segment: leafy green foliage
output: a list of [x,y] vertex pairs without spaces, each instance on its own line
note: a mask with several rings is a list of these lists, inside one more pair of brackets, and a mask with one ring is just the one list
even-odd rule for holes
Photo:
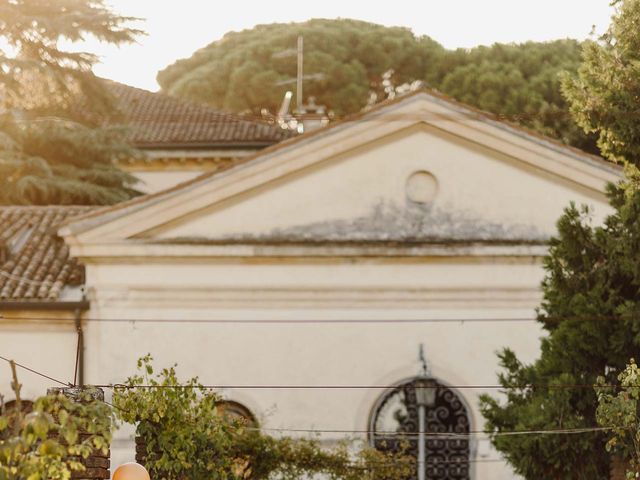
[[228,33],[223,38],[195,52],[190,58],[181,60],[158,73],[158,80],[163,89],[171,94],[235,111],[248,111],[259,114],[264,107],[273,112],[277,111],[285,91],[294,88],[291,84],[278,84],[296,76],[296,56],[281,54],[295,48],[297,36],[303,35],[305,48],[304,69],[306,74],[323,74],[324,78],[305,80],[305,96],[315,96],[318,102],[326,105],[339,116],[360,111],[373,99],[380,101],[389,93],[383,82],[385,72],[393,71],[392,84],[399,85],[419,80],[467,104],[506,116],[543,134],[550,135],[578,147],[595,151],[594,141],[575,125],[561,94],[559,72],[566,70],[576,72],[580,62],[580,44],[571,40],[542,43],[529,42],[521,45],[497,45],[472,49],[447,50],[429,37],[418,37],[406,28],[390,28],[361,21],[316,19],[303,23],[261,25],[249,30]]
[[421,78],[428,65],[434,63],[443,52],[443,47],[427,37],[417,38],[406,28],[390,28],[354,20],[329,20],[317,19],[303,23],[261,25],[249,30],[227,33],[223,39],[199,50],[189,59],[181,60],[158,74],[158,82],[170,93],[235,111],[251,110],[258,115],[262,107],[276,112],[284,93],[291,85],[277,87],[276,82],[296,78],[296,52],[291,55],[282,55],[296,46],[297,36],[304,34],[306,74],[322,74],[324,78],[306,82],[305,93],[316,97],[319,103],[327,104],[339,115],[358,111],[366,105],[370,90],[383,95],[382,74],[393,67],[398,83]]
[[[549,335],[542,340],[540,359],[529,365],[521,364],[510,350],[505,350],[500,357],[504,371],[500,376],[500,383],[505,386],[522,385],[593,385],[602,374],[608,383],[616,383],[616,373],[623,370],[627,361],[636,354],[640,345],[640,300],[637,294],[640,287],[640,181],[637,173],[630,167],[628,182],[608,189],[610,201],[615,212],[606,218],[604,226],[592,226],[587,208],[569,207],[558,223],[558,237],[551,240],[549,255],[545,261],[546,277],[543,283],[544,300],[538,316]],[[578,436],[543,436],[495,437],[492,442],[506,457],[518,473],[529,479],[547,478],[566,479],[606,478],[610,459],[604,448],[607,440],[606,433],[589,433]],[[490,430],[577,428],[596,426],[597,399],[594,390],[538,387],[508,390],[504,402],[487,396],[482,397],[482,411]]]
[[[154,376],[151,357],[147,355],[138,361],[139,374],[130,377],[122,388],[117,389],[114,395],[114,403],[118,415],[123,421],[137,424],[137,434],[146,446],[146,466],[153,478],[176,479],[180,478],[241,479],[263,479],[272,477],[295,480],[313,474],[322,474],[333,480],[389,480],[409,478],[415,470],[414,459],[400,455],[392,456],[365,447],[355,456],[349,452],[346,444],[332,450],[322,449],[318,443],[310,439],[273,438],[260,433],[258,429],[244,421],[231,419],[222,412],[218,395],[201,387],[196,377],[183,383],[179,382],[174,367],[164,369]],[[143,388],[145,384],[156,388]]]
[[15,122],[10,118],[0,119],[0,189],[0,204],[64,204],[77,205],[86,204],[105,205],[127,200],[138,193],[134,186],[137,181],[134,177],[118,168],[114,162],[121,159],[134,158],[141,155],[124,141],[122,130],[114,127],[90,128],[78,123],[57,118],[36,119],[30,122]]
[[618,377],[620,387],[619,391],[607,385],[605,377],[599,377],[597,391],[599,403],[596,414],[597,421],[600,425],[614,429],[606,446],[608,452],[620,452],[622,457],[629,460],[626,476],[629,480],[637,478],[640,474],[640,371],[633,358],[624,371]]
[[0,39],[8,46],[7,51],[0,51],[0,204],[111,204],[127,199],[138,193],[132,187],[137,180],[115,167],[114,160],[138,155],[124,140],[122,132],[112,128],[96,128],[107,118],[118,118],[114,100],[103,81],[93,75],[91,69],[98,57],[90,53],[66,51],[58,47],[62,40],[74,42],[92,36],[106,42],[119,44],[133,41],[140,31],[126,26],[133,19],[113,14],[102,0],[11,0],[0,3]]
[[110,110],[110,100],[100,81],[91,73],[91,69],[98,60],[97,56],[88,52],[81,52],[61,49],[59,45],[61,41],[79,42],[90,36],[104,42],[118,45],[132,42],[142,31],[127,26],[134,18],[118,16],[106,6],[105,0],[4,0],[0,6],[0,36],[8,48],[4,51],[0,50],[0,107],[7,109],[17,108],[31,110],[55,108],[69,101],[91,102],[94,110],[101,108]]
[[479,47],[466,51],[457,51],[445,65],[442,80],[436,87],[459,101],[496,114],[563,142],[588,151],[596,152],[594,139],[582,132],[569,113],[569,107],[561,92],[561,73],[567,71],[575,72],[580,64],[580,44],[572,39],[544,43],[530,42],[519,44],[496,44],[490,47]]
[[583,51],[584,60],[576,76],[567,75],[563,82],[563,87],[571,106],[571,111],[579,125],[586,131],[596,133],[598,137],[598,145],[605,156],[613,160],[620,161],[624,160],[640,167],[640,103],[638,99],[640,94],[640,36],[638,32],[638,22],[640,22],[640,0],[617,0],[617,11],[608,32],[597,41],[586,42]]
[[0,416],[0,480],[69,480],[73,471],[81,471],[85,468],[80,460],[87,457],[97,450],[107,453],[111,439],[112,417],[111,408],[102,402],[93,400],[88,394],[74,401],[62,395],[52,395],[39,398],[35,403],[33,411],[24,417],[20,412],[3,412]]

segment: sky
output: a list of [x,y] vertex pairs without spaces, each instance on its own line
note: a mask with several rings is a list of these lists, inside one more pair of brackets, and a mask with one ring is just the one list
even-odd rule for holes
[[98,75],[132,85],[151,90],[159,89],[155,79],[157,72],[178,59],[188,57],[196,50],[222,37],[226,32],[247,29],[259,24],[279,22],[297,22],[315,18],[352,18],[392,26],[406,26],[418,35],[427,35],[449,48],[468,48],[478,45],[490,45],[497,42],[543,41],[564,38],[586,39],[594,29],[601,34],[606,29],[613,11],[609,0],[397,0],[382,2],[378,1],[328,0],[282,1],[252,0],[108,0],[109,4],[120,14],[146,18],[138,25],[149,34],[140,39],[138,44],[118,48],[90,42],[84,48],[100,55],[103,62],[94,69]]

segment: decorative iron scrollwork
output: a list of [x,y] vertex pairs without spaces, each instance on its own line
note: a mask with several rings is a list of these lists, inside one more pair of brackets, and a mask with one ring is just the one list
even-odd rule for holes
[[[454,391],[438,383],[435,404],[426,410],[426,479],[431,480],[470,480],[469,465],[470,448],[469,439],[436,434],[468,434],[470,430],[469,420],[465,406]],[[384,395],[373,413],[371,424],[371,442],[374,447],[382,451],[397,452],[403,451],[417,458],[418,446],[418,406],[416,400],[415,379],[398,386]]]

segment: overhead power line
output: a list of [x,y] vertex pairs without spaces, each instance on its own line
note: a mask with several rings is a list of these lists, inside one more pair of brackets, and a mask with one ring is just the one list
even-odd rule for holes
[[[494,432],[479,430],[464,432],[428,432],[424,433],[430,438],[441,438],[445,439],[458,438],[468,438],[472,436],[483,435],[494,437],[499,436],[532,435],[556,435],[579,434],[617,430],[631,428],[622,426],[615,426],[613,427],[558,428],[552,429],[542,429],[503,431]],[[393,436],[408,437],[420,435],[416,432],[378,431],[366,430],[326,429],[277,428],[268,428],[246,427],[251,430],[286,433],[343,434],[367,434],[383,436]],[[30,372],[68,387],[73,387],[73,384],[64,382],[53,377],[14,361],[15,365]],[[123,410],[113,404],[105,401],[104,403],[116,409]],[[11,363],[13,361],[3,356],[0,356],[1,360]],[[185,388],[198,388],[195,386],[175,386]],[[117,387],[113,385],[102,387]],[[97,384],[92,387],[100,387]]]
[[[262,319],[249,319],[213,318],[204,319],[192,318],[135,318],[131,317],[117,318],[106,318],[84,317],[81,322],[88,323],[131,323],[154,324],[219,324],[258,325],[263,324],[298,325],[305,324],[309,325],[318,324],[417,324],[440,323],[454,323],[458,324],[471,323],[529,323],[538,321],[534,317],[508,318],[493,317],[481,318],[419,318],[409,319],[405,318],[395,319],[386,318],[350,319],[345,318],[303,319],[272,318]],[[20,316],[14,320],[37,321],[59,321],[64,319],[57,317],[28,317]],[[15,319],[10,317],[5,317],[0,312],[0,319]]]
[[[543,317],[539,319],[531,316],[515,317],[469,317],[411,318],[292,318],[266,318],[262,319],[232,318],[152,318],[130,317],[111,318],[85,317],[81,319],[83,323],[130,323],[153,324],[209,324],[264,325],[274,324],[285,325],[351,324],[443,324],[450,323],[454,324],[493,323],[526,323],[545,322],[549,323],[565,321],[612,321],[639,320],[640,316],[620,315],[572,315],[574,316]],[[4,316],[0,312],[0,319],[32,321],[56,321],[73,320],[57,317],[46,316],[18,317]]]
[[[287,385],[233,384],[205,385],[161,385],[147,384],[141,385],[107,384],[94,384],[93,387],[118,390],[143,389],[154,389],[181,390],[185,389],[216,390],[242,389],[247,390],[377,390],[395,389],[403,386],[398,384],[392,385]],[[619,388],[618,385],[607,384],[603,385],[589,384],[522,384],[505,386],[492,384],[486,385],[439,385],[419,387],[427,389],[437,389],[442,388],[460,390],[481,390],[502,389],[507,390],[532,388],[557,390],[570,389],[592,389],[596,387],[609,388]]]
[[90,323],[141,323],[164,324],[247,324],[251,325],[262,324],[403,324],[426,323],[460,323],[521,322],[534,322],[536,318],[526,317],[521,318],[447,318],[385,319],[349,319],[345,318],[339,319],[334,318],[314,319],[289,319],[285,318],[251,319],[239,319],[221,318],[215,319],[211,318],[207,319],[187,318],[182,319],[172,318],[148,319],[150,318],[84,318],[83,321]]
[[[247,384],[243,385],[226,384],[212,385],[172,385],[152,384],[134,385],[107,383],[88,385],[95,388],[116,389],[189,389],[212,390],[241,389],[268,390],[336,390],[394,389],[403,386],[398,384],[376,385],[282,385],[284,384],[274,385]],[[606,384],[599,385],[593,384],[529,384],[507,385],[468,385],[443,385],[425,386],[419,388],[443,388],[461,390],[467,389],[476,390],[484,390],[497,389],[501,390],[538,388],[543,389],[578,389],[605,388],[620,388],[620,385]],[[47,379],[68,387],[77,386],[73,383],[63,381],[17,362],[13,362],[19,367]],[[0,359],[10,363],[10,359],[0,355]],[[629,386],[624,388],[640,388],[640,387]]]
[[[15,365],[25,370],[42,377],[62,385],[67,387],[74,386],[71,382],[65,382],[31,368],[19,363],[14,361]],[[10,364],[12,360],[0,355],[0,360],[3,360]]]
[[0,270],[0,276],[7,278],[7,279],[23,283],[34,286],[40,286],[46,284],[50,285],[54,283],[51,281],[39,281],[31,279],[27,277],[22,276],[11,273],[4,270]]
[[[465,121],[483,121],[518,122],[542,119],[544,120],[553,119],[573,119],[570,112],[562,110],[552,111],[541,114],[536,112],[507,114],[508,113],[494,113],[487,111],[473,111],[450,113],[445,113],[427,112],[419,114],[414,113],[386,114],[382,117],[370,116],[372,117],[366,117],[367,111],[359,112],[334,120],[337,123],[352,121],[365,122],[392,122],[402,120],[432,120]],[[275,117],[252,114],[246,114],[242,117],[248,120],[253,120],[271,123],[275,123]],[[617,116],[621,118],[640,118],[640,112],[620,112]],[[473,106],[463,105],[462,108],[474,108]],[[374,110],[378,104],[371,106]],[[293,83],[286,81],[281,84]],[[402,97],[395,97],[398,99]]]
[[[477,436],[501,437],[508,436],[537,435],[569,435],[601,432],[624,429],[631,429],[631,427],[600,427],[566,428],[537,429],[506,431],[498,431],[494,432],[481,430],[477,430],[466,432],[424,432],[424,435],[433,439],[464,439]],[[332,429],[307,429],[285,428],[269,428],[247,427],[247,429],[259,431],[289,433],[337,434],[358,434],[377,435],[381,437],[416,437],[421,434],[417,432],[405,432],[387,431]]]
[[[612,427],[593,427],[571,428],[529,429],[507,431],[494,431],[476,430],[465,432],[423,432],[426,436],[432,439],[466,439],[479,436],[494,437],[532,435],[571,435],[602,432],[624,429],[630,429],[633,427],[621,426],[614,426]],[[375,435],[382,437],[397,437],[402,438],[419,436],[420,432],[377,431],[373,430],[341,429],[299,428],[284,427],[276,428],[254,427],[244,427],[246,430],[260,432],[285,433],[307,433],[312,434]],[[130,413],[129,411],[108,402],[102,401],[106,404],[115,409],[125,412]]]

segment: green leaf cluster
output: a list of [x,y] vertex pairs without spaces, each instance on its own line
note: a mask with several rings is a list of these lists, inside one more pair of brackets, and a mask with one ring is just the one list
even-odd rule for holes
[[107,454],[111,439],[113,420],[111,409],[104,402],[93,400],[89,392],[84,392],[80,398],[72,400],[62,395],[51,395],[40,398],[36,401],[32,412],[24,416],[19,412],[12,411],[4,412],[0,415],[0,480],[69,480],[73,472],[85,470],[80,459],[86,458],[97,450]]
[[587,134],[575,123],[561,89],[561,79],[564,72],[575,72],[580,65],[581,53],[581,44],[573,40],[558,40],[551,42],[528,42],[520,44],[498,44],[488,47],[481,46],[468,50],[458,50],[447,54],[452,58],[445,60],[441,70],[442,80],[435,87],[461,102],[504,117],[514,123],[518,123],[544,135],[561,140],[565,143],[596,154],[594,135]]
[[5,109],[47,110],[59,108],[61,104],[78,101],[84,105],[90,104],[94,111],[109,111],[111,107],[109,94],[90,70],[99,60],[97,55],[87,52],[61,48],[61,42],[80,42],[90,37],[109,44],[119,45],[133,42],[143,32],[130,26],[134,18],[117,15],[108,6],[106,0],[12,0],[3,2],[0,6],[0,35],[3,45],[0,50],[0,108]]
[[228,33],[221,39],[197,51],[189,58],[180,60],[158,73],[158,82],[168,93],[228,110],[258,114],[265,108],[272,112],[277,111],[286,90],[291,90],[295,85],[279,83],[296,77],[296,57],[294,52],[297,36],[303,35],[305,48],[304,61],[304,74],[323,74],[322,78],[313,78],[304,82],[305,97],[314,96],[317,102],[328,106],[338,117],[363,110],[372,99],[383,100],[389,92],[384,80],[386,72],[392,71],[392,83],[397,86],[419,80],[467,104],[498,114],[504,115],[543,134],[550,135],[578,147],[595,151],[595,140],[582,132],[573,121],[561,92],[559,73],[565,70],[575,72],[580,64],[580,44],[572,39],[545,43],[530,42],[518,45],[497,44],[493,46],[468,49],[448,50],[427,36],[416,36],[409,29],[383,26],[365,22],[345,19],[314,19],[303,23],[260,25],[248,30]]
[[569,101],[572,114],[580,126],[586,131],[597,135],[599,148],[607,158],[640,166],[640,111],[639,107],[640,83],[640,36],[637,31],[640,20],[640,0],[616,0],[617,8],[610,28],[599,40],[586,42],[583,51],[584,60],[576,75],[566,75],[563,82],[563,89]]
[[0,49],[0,204],[111,204],[130,198],[139,193],[133,187],[136,182],[134,177],[118,169],[115,163],[118,159],[139,156],[137,152],[128,145],[121,129],[99,128],[108,118],[114,124],[118,118],[116,104],[104,81],[94,76],[91,69],[98,59],[94,54],[62,49],[60,45],[62,41],[78,42],[90,36],[115,45],[133,41],[141,32],[127,25],[134,19],[114,14],[103,0],[13,0],[0,3],[0,43],[6,46],[4,51]]
[[154,479],[259,479],[276,478],[293,480],[319,474],[331,480],[389,480],[410,478],[415,470],[414,460],[407,456],[382,453],[366,447],[356,453],[351,452],[346,444],[330,449],[323,448],[313,439],[274,438],[262,434],[256,426],[242,420],[229,418],[220,407],[220,397],[214,392],[201,386],[196,377],[180,383],[174,366],[154,374],[151,355],[147,355],[138,361],[139,373],[129,378],[114,394],[114,403],[118,417],[125,422],[136,424],[138,437],[145,445],[145,465]]
[[132,148],[125,140],[125,131],[118,127],[91,128],[74,121],[60,118],[34,118],[29,121],[16,121],[10,116],[0,117],[0,204],[30,204],[107,205],[126,200],[139,193],[135,187],[137,179],[117,167],[115,161],[137,157],[141,154]]
[[617,376],[620,383],[619,389],[613,388],[607,384],[605,377],[599,377],[597,391],[599,403],[596,414],[597,421],[601,426],[613,429],[606,446],[607,451],[620,453],[621,457],[629,459],[626,477],[631,480],[637,478],[640,474],[640,370],[633,358],[624,371]]

